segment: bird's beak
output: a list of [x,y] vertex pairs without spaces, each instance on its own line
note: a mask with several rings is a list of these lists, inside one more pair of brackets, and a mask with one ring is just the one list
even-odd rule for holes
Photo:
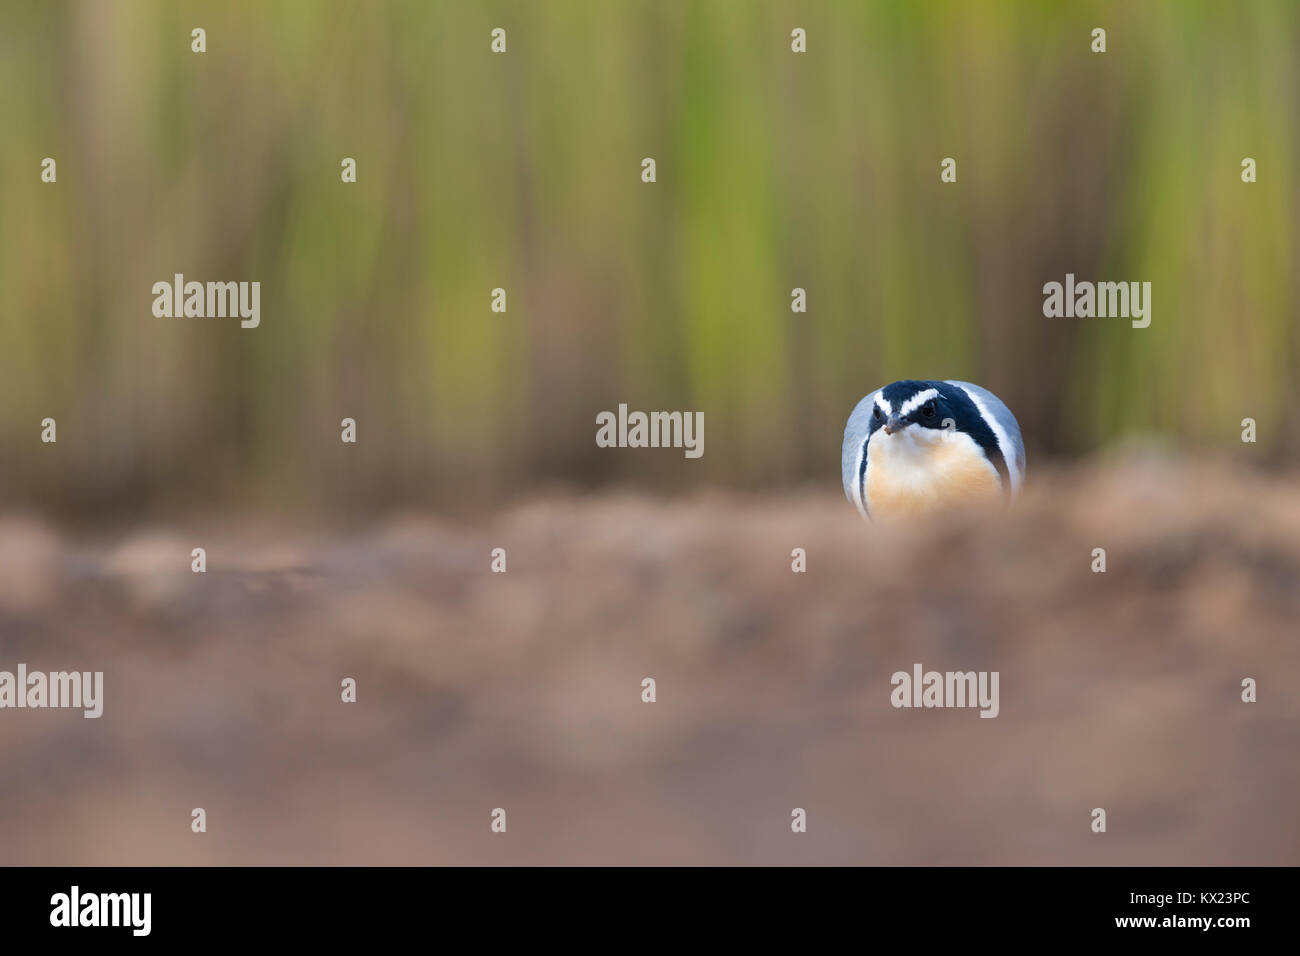
[[897,414],[891,414],[887,422],[884,427],[884,430],[887,435],[891,435],[900,430],[903,426],[900,422]]

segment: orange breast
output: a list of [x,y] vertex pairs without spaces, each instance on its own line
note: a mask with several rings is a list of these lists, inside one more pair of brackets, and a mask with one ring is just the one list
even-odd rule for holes
[[866,490],[867,504],[873,518],[891,519],[921,516],[949,508],[1001,501],[1003,496],[999,475],[977,444],[967,436],[961,433],[926,436],[921,441],[906,432],[894,436],[874,435],[869,451]]

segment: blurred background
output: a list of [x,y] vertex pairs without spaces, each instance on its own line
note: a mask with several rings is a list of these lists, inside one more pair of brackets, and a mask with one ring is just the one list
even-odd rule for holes
[[[403,501],[446,508],[492,505],[549,482],[591,487],[619,480],[662,491],[708,483],[771,491],[802,480],[836,484],[843,420],[861,395],[895,378],[966,378],[993,388],[1019,416],[1033,457],[1082,455],[1132,433],[1158,433],[1191,448],[1239,447],[1242,417],[1258,420],[1257,460],[1290,461],[1300,452],[1298,292],[1300,7],[1290,2],[987,3],[735,2],[36,2],[17,0],[0,13],[3,209],[0,219],[0,488],[5,500],[88,517],[200,505],[354,513]],[[698,409],[707,421],[705,458],[597,449],[594,415],[625,401],[633,409]],[[247,332],[228,321],[154,319],[151,285],[179,273],[197,280],[260,280],[263,325]],[[1119,320],[1044,319],[1042,285],[1069,272],[1081,279],[1152,282],[1153,325],[1140,331]],[[36,447],[44,416],[58,420],[59,446]],[[359,446],[339,442],[342,417],[358,420]],[[1092,27],[1108,29],[1108,53],[1090,53]],[[39,181],[43,157],[58,160],[58,185]],[[958,184],[939,182],[943,157],[958,160]],[[488,51],[494,26],[507,29],[508,54]],[[808,30],[808,54],[790,52],[793,27]],[[358,183],[340,182],[341,158],[357,159]],[[208,53],[190,52],[192,27],[206,28]],[[792,288],[807,289],[808,313],[791,313]],[[1258,161],[1258,183],[1241,183],[1244,156]],[[642,158],[656,158],[658,182],[641,183]],[[495,287],[507,289],[508,313],[488,309]]]
[[[0,863],[879,863],[1294,864],[1300,861],[1300,494],[1300,392],[1300,4],[1277,2],[996,3],[673,0],[211,2],[6,0],[0,22],[0,668],[104,670],[105,717],[32,710],[0,712]],[[874,387],[904,377],[973,379],[1002,396],[1023,424],[1031,484],[1016,510],[884,530],[861,522],[838,488],[841,433],[851,407]],[[1002,715],[891,709],[889,674],[917,663],[936,670],[1000,670]],[[704,412],[705,454],[596,448],[595,416],[618,407]],[[1044,318],[1042,286],[1065,277],[1152,283],[1153,321]],[[261,282],[261,322],[153,317],[153,283],[186,280]],[[508,837],[489,833],[492,808],[509,810]],[[790,834],[791,808],[808,810],[809,833]],[[190,833],[190,808],[207,809],[209,833]],[[1260,680],[1258,704],[1240,702],[1242,678]],[[1095,806],[1110,813],[1107,835],[1088,831]],[[508,574],[488,572],[494,547],[508,550]],[[358,703],[339,702],[344,676],[358,680]],[[357,420],[358,444],[339,442],[342,418]],[[643,677],[658,679],[658,703],[640,702]],[[957,159],[957,184],[940,183],[942,158]],[[507,30],[507,54],[489,52],[492,28]],[[57,419],[58,443],[40,443],[43,418]],[[357,160],[357,184],[339,181],[343,157]],[[57,185],[39,181],[44,157],[57,160]],[[790,52],[793,28],[807,30],[808,53]],[[203,546],[209,570],[191,573],[191,548]],[[1257,160],[1258,182],[1241,182],[1242,158]],[[791,573],[792,549],[807,551],[808,573]],[[192,28],[206,29],[207,53],[191,53]],[[641,182],[642,158],[657,160],[657,183]],[[806,289],[808,312],[790,311],[793,288]]]

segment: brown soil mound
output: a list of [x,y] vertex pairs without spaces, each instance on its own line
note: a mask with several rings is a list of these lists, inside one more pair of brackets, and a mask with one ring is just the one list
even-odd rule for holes
[[[0,710],[0,864],[404,863],[1300,864],[1300,653],[1300,496],[1291,480],[1162,460],[1132,459],[1033,477],[1031,491],[1010,514],[961,516],[907,529],[865,526],[844,499],[820,493],[769,498],[708,493],[672,502],[625,495],[534,500],[474,526],[409,516],[363,534],[311,535],[247,526],[146,530],[107,542],[66,534],[22,517],[0,521],[0,669],[104,671],[105,716],[91,721],[72,711]],[[927,669],[999,671],[1000,716],[981,720],[975,710],[892,708],[890,675],[919,663]],[[208,573],[190,573],[192,547],[207,548]],[[492,548],[507,549],[508,573],[489,573]],[[342,678],[357,679],[358,703],[340,702]],[[1107,809],[1108,833],[1090,832],[1092,808]],[[1258,704],[1240,701],[1244,677],[1258,680]],[[207,833],[190,832],[192,807],[207,810]],[[791,549],[807,550],[807,574],[791,573]],[[507,810],[507,834],[489,832],[495,807]],[[808,833],[790,832],[794,807],[807,810]],[[1093,548],[1106,548],[1107,573],[1092,573]],[[657,702],[641,702],[642,678],[657,681]]]

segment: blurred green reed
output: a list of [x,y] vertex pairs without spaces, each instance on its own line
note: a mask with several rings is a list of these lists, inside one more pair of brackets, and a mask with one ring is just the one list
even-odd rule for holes
[[[1300,5],[1292,2],[967,3],[530,0],[515,2],[8,2],[0,23],[0,503],[98,515],[165,506],[348,508],[506,500],[555,482],[772,488],[810,479],[835,488],[843,419],[862,393],[901,376],[972,378],[1000,392],[1020,417],[1033,458],[1089,453],[1135,433],[1277,462],[1300,453],[1297,415]],[[673,452],[596,449],[595,414],[623,402],[633,408],[703,410],[706,454],[696,462]],[[1069,271],[1084,279],[1153,282],[1153,325],[1135,331],[1123,320],[1044,319],[1041,286]],[[232,320],[153,318],[151,284],[179,272],[191,279],[261,281],[262,327],[245,332]],[[358,446],[338,441],[342,417],[358,420]],[[1259,421],[1259,445],[1239,443],[1243,417]],[[43,417],[58,419],[58,445],[38,441]],[[359,183],[340,183],[342,157],[358,159]],[[1089,52],[1092,27],[1108,29],[1108,53]],[[58,160],[58,185],[39,182],[43,157]],[[958,159],[958,184],[938,180],[944,156]],[[808,54],[790,52],[792,27],[808,30]],[[488,51],[494,26],[507,28],[508,53]],[[808,314],[789,311],[794,286],[808,290]],[[1259,182],[1240,182],[1242,157],[1258,160]],[[492,288],[507,289],[508,313],[489,312]],[[190,53],[192,27],[206,28],[208,53]],[[644,156],[658,161],[658,183],[639,181]]]

